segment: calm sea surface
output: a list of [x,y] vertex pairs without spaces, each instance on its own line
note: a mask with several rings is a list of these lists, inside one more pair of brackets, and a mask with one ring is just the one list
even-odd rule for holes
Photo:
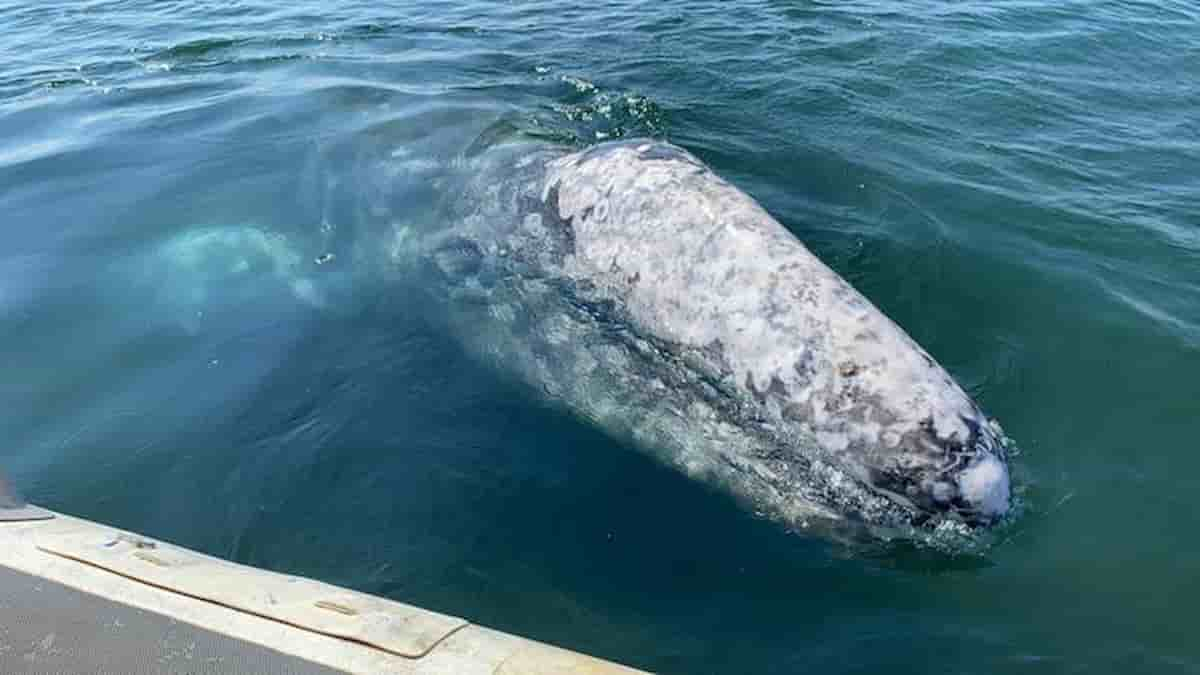
[[[675,673],[1200,673],[1200,587],[1200,27],[1200,7],[1192,1],[1116,2],[1102,0],[562,3],[93,1],[0,3],[0,464],[34,501],[258,566],[318,577],[649,669]],[[981,555],[949,555],[902,545],[868,554],[782,530],[484,371],[406,307],[401,293],[361,260],[388,245],[387,228],[427,214],[445,195],[428,175],[484,138],[530,136],[574,147],[635,134],[662,137],[688,148],[756,199],[923,344],[998,418],[1022,449],[1014,467],[1024,513]]]

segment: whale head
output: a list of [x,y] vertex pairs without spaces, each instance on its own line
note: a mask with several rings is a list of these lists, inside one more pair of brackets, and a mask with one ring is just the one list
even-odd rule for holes
[[853,466],[856,474],[864,478],[870,489],[893,503],[910,511],[918,522],[933,518],[958,520],[973,526],[992,525],[1008,513],[1011,504],[1010,481],[1002,437],[995,424],[979,417],[962,416],[960,420],[962,428],[954,433],[940,436],[930,417],[921,422],[909,433],[903,434],[894,446],[888,446],[895,436],[889,435],[880,446],[844,456],[843,463]]

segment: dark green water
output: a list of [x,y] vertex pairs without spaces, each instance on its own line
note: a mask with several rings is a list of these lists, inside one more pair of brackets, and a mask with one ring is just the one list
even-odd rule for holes
[[[0,463],[34,501],[248,563],[308,575],[472,618],[481,623],[663,672],[1200,673],[1195,614],[1200,594],[1200,156],[1200,10],[1193,2],[862,2],[454,3],[180,2],[0,2]],[[442,197],[427,174],[496,129],[581,146],[615,136],[659,135],[690,149],[755,198],[938,357],[1022,446],[1015,473],[1025,511],[983,556],[949,556],[903,547],[868,555],[781,530],[482,371],[406,309],[404,297],[358,260]]]

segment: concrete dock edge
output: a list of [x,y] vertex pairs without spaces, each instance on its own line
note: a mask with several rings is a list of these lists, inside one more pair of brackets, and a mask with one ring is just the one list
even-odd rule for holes
[[[178,622],[313,665],[317,672],[335,671],[370,674],[540,675],[554,673],[601,675],[631,674],[641,671],[474,624],[466,620],[296,576],[286,575],[233,563],[119,529],[62,514],[38,510],[54,517],[35,520],[0,520],[0,567],[17,574],[0,577],[0,612],[4,611],[6,593],[19,593],[21,574],[82,592],[112,606],[162,617],[173,625]],[[0,620],[0,666],[8,662],[25,664],[31,674],[43,647],[58,643],[60,656],[70,651],[71,630],[52,631],[38,640],[6,641],[6,629]],[[114,651],[140,654],[127,672],[244,672],[232,660],[224,671],[216,659],[201,668],[145,657],[156,645],[119,645],[112,642]],[[56,608],[37,606],[37,599],[24,595],[23,611],[43,614],[34,623],[74,627],[76,640],[92,641],[87,617],[71,616],[62,606],[83,606],[64,601]],[[101,667],[80,661],[78,672],[119,672],[120,665]],[[103,639],[116,642],[142,639],[137,633],[117,631]],[[297,672],[291,665],[272,672]]]

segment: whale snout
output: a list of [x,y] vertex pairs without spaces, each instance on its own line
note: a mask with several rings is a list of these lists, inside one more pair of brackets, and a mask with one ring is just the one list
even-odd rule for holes
[[972,425],[971,441],[964,445],[953,444],[947,451],[952,459],[950,470],[944,472],[929,488],[928,502],[934,503],[936,510],[951,514],[972,525],[990,525],[1002,518],[1009,511],[1011,499],[1009,470],[1003,459],[1003,450],[992,434],[987,432],[981,426]]
[[932,432],[932,425],[924,425],[883,468],[870,472],[872,486],[879,492],[902,505],[924,515],[919,522],[930,516],[962,521],[973,526],[987,526],[996,523],[1009,511],[1011,502],[1009,470],[1005,461],[1005,450],[987,425],[969,422],[970,436],[966,443],[957,438],[940,439]]
[[954,472],[941,473],[934,478],[922,481],[919,490],[909,492],[911,502],[922,510],[960,520],[974,526],[984,526],[993,524],[1004,516],[1010,508],[1010,483],[1008,470],[1003,461],[991,454],[980,454],[968,460],[962,468]]

